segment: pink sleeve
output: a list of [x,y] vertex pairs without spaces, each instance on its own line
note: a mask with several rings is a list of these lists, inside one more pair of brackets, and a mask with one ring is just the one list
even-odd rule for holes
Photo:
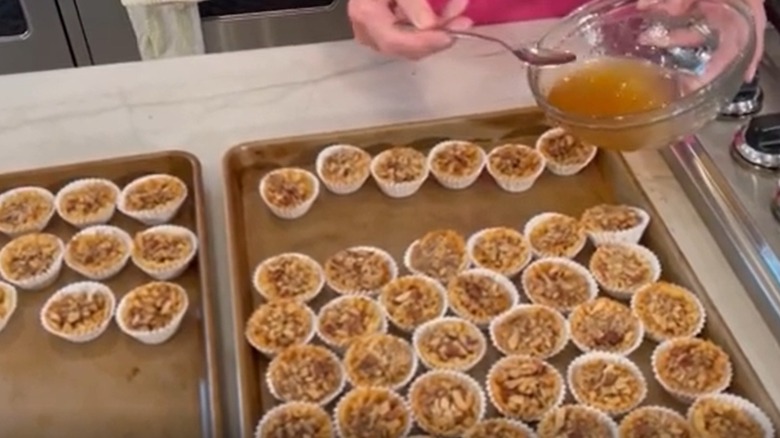
[[[499,23],[530,20],[564,16],[587,1],[580,0],[471,0],[465,14],[478,24]],[[429,0],[436,11],[441,11],[449,0]]]

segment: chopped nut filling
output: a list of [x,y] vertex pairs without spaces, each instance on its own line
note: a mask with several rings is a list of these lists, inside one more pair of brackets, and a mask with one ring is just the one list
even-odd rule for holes
[[269,381],[275,395],[283,401],[300,401],[316,403],[323,403],[331,399],[340,391],[343,385],[343,371],[337,357],[326,348],[312,345],[298,345],[285,349],[270,362],[268,369],[268,375]]
[[652,407],[642,407],[626,415],[622,421],[619,428],[619,436],[622,438],[694,438],[693,432],[690,426],[684,417],[674,411]]
[[102,213],[107,209],[111,209],[117,200],[117,193],[115,188],[103,182],[94,182],[72,190],[68,191],[62,195],[59,207],[62,213],[69,217],[78,218],[89,218]]
[[533,421],[540,418],[557,403],[562,394],[564,382],[562,377],[551,365],[538,359],[516,356],[509,356],[496,363],[489,374],[487,383],[492,395],[492,400],[497,409],[505,415],[527,421]]
[[695,433],[700,437],[715,438],[762,438],[767,436],[760,424],[742,408],[734,403],[716,398],[703,398],[694,403],[689,418]]
[[410,267],[415,271],[440,281],[446,284],[459,272],[465,269],[468,263],[465,238],[454,230],[437,230],[428,233],[413,245],[410,260]]
[[350,292],[354,293],[368,291],[376,291],[392,280],[392,266],[386,255],[376,250],[357,248],[350,248],[337,253],[327,260],[324,267],[326,277],[332,288],[339,292],[346,293]]
[[565,339],[565,321],[558,312],[551,308],[538,305],[528,305],[516,308],[496,322],[492,329],[493,338],[498,348],[507,354],[516,354],[545,359],[556,353]]
[[539,144],[539,151],[549,160],[559,164],[568,165],[577,165],[586,163],[592,156],[597,147],[582,142],[572,135],[566,132],[562,131],[557,135],[549,135]]
[[590,284],[585,274],[568,265],[554,261],[541,260],[528,267],[524,273],[523,282],[525,292],[531,301],[537,304],[547,305],[560,310],[568,310],[591,299]]
[[587,209],[583,214],[581,218],[581,222],[586,229],[592,231],[622,231],[631,229],[641,224],[642,218],[636,208],[623,205],[613,205],[603,204]]
[[640,289],[635,295],[632,302],[633,310],[643,323],[647,331],[662,339],[694,335],[700,327],[704,316],[698,300],[691,292],[681,287],[665,282],[656,282]]
[[12,306],[10,292],[8,292],[7,287],[0,285],[0,321],[3,321],[9,314]]
[[534,436],[522,427],[517,425],[506,419],[495,418],[493,419],[483,420],[465,434],[463,438],[531,438]]
[[477,266],[495,271],[504,275],[513,275],[523,268],[529,260],[530,252],[529,244],[523,235],[517,231],[507,227],[498,227],[485,230],[473,246],[471,250],[471,257]]
[[345,183],[351,183],[362,180],[369,174],[370,155],[361,149],[355,148],[345,148],[329,154],[324,160],[321,170],[321,177],[334,182]]
[[111,233],[80,233],[72,238],[67,247],[67,255],[69,263],[92,270],[99,271],[113,267],[124,260],[130,250],[127,244],[122,238]]
[[583,245],[587,237],[581,225],[576,219],[560,214],[553,214],[532,228],[528,236],[531,246],[540,254],[547,257],[573,257]]
[[465,271],[451,280],[448,287],[448,301],[454,312],[467,319],[480,324],[489,322],[493,318],[507,310],[515,303],[508,289],[496,279],[487,275],[469,271]]
[[245,334],[251,345],[255,346],[261,350],[276,353],[288,347],[306,342],[313,331],[314,322],[312,313],[306,306],[295,301],[287,300],[281,300],[264,304],[254,311],[247,323]]
[[715,344],[707,340],[695,338],[679,338],[666,342],[671,342],[668,347],[660,350],[655,364],[658,377],[665,385],[673,390],[694,394],[704,394],[722,389],[731,379],[732,366],[728,354]]
[[539,423],[537,427],[537,433],[540,438],[614,438],[610,425],[595,411],[579,405],[565,405],[548,412]]
[[333,428],[329,415],[320,407],[313,404],[292,402],[270,412],[265,419],[258,438],[333,438]]
[[593,350],[621,353],[626,352],[634,347],[642,335],[640,331],[641,322],[633,315],[630,308],[618,302],[608,298],[599,298],[580,305],[574,309],[569,318],[571,330],[571,336],[580,344],[588,349]]
[[407,147],[395,147],[379,154],[376,158],[375,174],[380,180],[398,183],[404,183],[416,181],[422,177],[425,173],[426,159],[425,155],[415,149]]
[[654,281],[651,262],[641,254],[630,247],[619,245],[604,245],[597,248],[590,260],[590,270],[599,282],[610,287],[628,291],[635,291],[640,287]]
[[392,281],[382,288],[380,296],[380,301],[391,320],[398,326],[404,330],[412,330],[424,323],[442,315],[445,305],[444,295],[437,284],[433,284],[433,280],[417,276],[405,276]]
[[19,280],[31,278],[45,273],[50,270],[56,259],[62,253],[62,247],[59,238],[51,234],[41,233],[35,233],[19,237],[11,241],[3,248],[1,261],[8,280]]
[[484,152],[480,146],[469,142],[461,141],[453,141],[435,152],[432,162],[432,169],[443,174],[459,177],[472,175],[480,169],[480,165],[482,158]]
[[463,320],[451,319],[444,319],[431,323],[419,336],[415,346],[420,357],[432,368],[448,368],[457,369],[470,368],[483,356],[486,346],[486,340],[477,327]]
[[347,374],[350,378],[351,383],[355,386],[366,386],[393,387],[401,384],[408,379],[414,368],[415,358],[413,354],[411,345],[403,339],[388,334],[373,334],[358,339],[353,342],[346,353],[344,359]]
[[82,292],[63,295],[59,298],[49,303],[44,312],[44,317],[48,326],[55,331],[65,334],[74,335],[86,334],[96,331],[111,315],[109,298],[103,293],[87,290]]
[[359,296],[348,296],[341,299],[333,301],[321,309],[318,320],[319,333],[330,343],[342,347],[346,347],[353,341],[362,336],[379,332],[383,329],[383,315],[380,308],[376,302],[368,298]]
[[292,168],[286,168],[273,171],[264,177],[263,194],[266,202],[274,206],[283,208],[294,207],[299,205],[309,200],[314,196],[315,186],[312,175],[305,170]]
[[378,388],[358,388],[348,392],[339,403],[337,414],[337,419],[342,438],[401,438],[405,436],[411,422],[410,415],[405,405],[403,398],[390,390]]
[[184,234],[167,232],[160,232],[144,231],[136,234],[134,238],[133,251],[137,261],[149,266],[165,266],[185,260],[193,250],[193,243],[190,237]]
[[161,175],[155,177],[147,178],[143,182],[135,184],[131,188],[126,194],[125,204],[128,211],[145,211],[167,206],[176,202],[186,196],[186,185],[178,178],[168,175]]
[[10,232],[18,232],[32,230],[39,227],[44,219],[49,216],[54,208],[53,201],[36,190],[19,190],[14,193],[8,195],[0,204],[0,229]]
[[428,433],[450,437],[459,437],[478,423],[484,407],[478,389],[469,384],[466,376],[452,375],[439,372],[430,372],[419,378],[411,390],[409,396],[412,411],[419,426]]
[[309,297],[318,291],[322,280],[322,273],[315,261],[295,254],[283,254],[264,261],[256,272],[255,283],[258,289],[270,300],[291,298],[296,299]]
[[540,153],[529,147],[524,145],[507,144],[496,148],[488,155],[488,164],[495,173],[508,177],[522,178],[531,176],[538,172],[543,163],[543,158]]
[[120,316],[129,330],[140,331],[153,331],[167,327],[179,315],[185,310],[186,302],[186,292],[179,286],[173,283],[165,282],[151,282],[132,290],[124,299],[126,303]]
[[646,391],[643,382],[635,369],[621,363],[599,358],[595,358],[575,366],[572,371],[571,389],[578,397],[581,402],[608,413],[620,413],[631,409],[642,401]]

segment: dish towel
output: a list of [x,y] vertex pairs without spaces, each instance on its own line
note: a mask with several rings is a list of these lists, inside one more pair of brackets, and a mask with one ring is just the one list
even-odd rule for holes
[[136,36],[138,48],[142,59],[149,60],[203,54],[205,50],[200,17],[197,4],[200,0],[120,0],[126,8]]

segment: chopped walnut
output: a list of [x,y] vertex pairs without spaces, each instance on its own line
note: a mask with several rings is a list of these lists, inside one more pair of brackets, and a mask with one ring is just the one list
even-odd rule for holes
[[113,267],[122,262],[130,251],[128,244],[120,237],[111,233],[97,233],[80,233],[74,236],[68,244],[66,252],[69,263],[95,271],[99,271]]
[[290,300],[281,300],[267,303],[257,308],[250,317],[246,325],[245,336],[251,344],[263,352],[277,353],[285,348],[307,342],[314,329],[314,320],[312,312],[303,304]]
[[530,259],[530,247],[524,236],[518,231],[505,227],[497,227],[488,229],[482,232],[471,249],[471,257],[475,265],[509,276],[513,275],[520,271]]
[[471,271],[464,271],[450,281],[448,287],[448,301],[451,308],[454,312],[462,317],[478,324],[485,324],[514,305],[516,300],[506,286],[497,279],[483,273]]
[[635,313],[643,323],[646,330],[658,339],[668,339],[695,335],[700,328],[704,316],[701,305],[695,295],[683,288],[666,282],[656,282],[637,290],[632,301],[632,307]]
[[534,175],[543,165],[543,158],[541,154],[528,146],[516,144],[506,144],[498,147],[492,150],[488,157],[488,164],[494,173],[508,177],[524,178]]
[[592,301],[577,306],[572,312],[569,318],[572,338],[588,350],[594,350],[618,353],[626,353],[633,349],[640,341],[642,335],[641,328],[641,323],[633,314],[627,306],[608,298],[598,298]]
[[561,315],[553,309],[545,306],[537,305],[526,305],[512,310],[508,313],[500,317],[492,327],[492,337],[498,348],[506,354],[512,355],[516,354],[545,359],[558,352],[566,340],[565,321]]
[[379,299],[389,318],[402,329],[409,331],[428,321],[432,320],[442,315],[446,305],[442,288],[432,280],[421,276],[405,276],[392,281],[382,288]]
[[571,390],[579,401],[583,403],[610,414],[618,414],[629,410],[641,402],[647,392],[639,370],[626,364],[602,358],[592,358],[572,367],[570,378]]
[[125,196],[125,206],[128,211],[141,211],[152,210],[172,204],[179,201],[186,196],[187,188],[183,181],[171,175],[159,175],[146,178],[141,182],[131,185]]
[[523,274],[523,285],[525,292],[533,303],[545,305],[561,310],[568,310],[591,299],[591,287],[586,274],[566,264],[556,261],[542,259],[529,266]]
[[111,305],[108,297],[103,293],[90,290],[86,290],[71,294],[64,294],[59,298],[50,302],[44,311],[44,316],[47,326],[57,332],[69,335],[79,335],[91,333],[99,329],[111,316]]
[[321,177],[330,181],[341,183],[352,183],[363,180],[368,175],[371,158],[369,154],[363,150],[355,147],[349,147],[340,149],[327,155],[323,162],[321,169]]
[[26,279],[44,274],[51,269],[56,259],[62,252],[62,243],[55,235],[44,233],[33,233],[16,238],[7,244],[2,251],[1,263],[8,280],[16,281]]
[[322,273],[320,268],[314,260],[297,254],[290,253],[278,255],[263,262],[256,271],[254,282],[257,288],[268,300],[285,299],[308,299],[318,292],[322,282]]
[[629,246],[619,245],[602,245],[597,248],[590,260],[590,269],[596,279],[602,284],[611,288],[633,292],[654,280],[651,262],[640,253]]
[[405,383],[413,371],[416,359],[413,354],[412,346],[403,339],[388,334],[373,334],[357,339],[351,344],[344,357],[344,362],[347,374],[353,386],[362,386],[393,387]]
[[405,436],[410,426],[411,419],[403,398],[390,390],[378,388],[355,388],[346,394],[339,403],[336,414],[342,438],[401,438]]
[[18,189],[5,197],[0,204],[0,229],[6,232],[25,232],[35,230],[41,228],[42,222],[52,213],[54,206],[51,199],[36,189]]
[[186,259],[193,250],[194,246],[190,236],[180,233],[147,230],[137,233],[134,237],[133,251],[136,261],[148,266],[166,266],[180,262]]
[[689,424],[683,416],[671,410],[654,407],[643,407],[635,410],[624,417],[619,427],[619,434],[621,438],[695,438],[693,432]]
[[466,375],[452,374],[433,371],[419,377],[410,390],[409,399],[417,424],[428,433],[449,437],[460,437],[479,422],[484,408],[482,399],[478,388],[470,384]]
[[563,378],[551,365],[539,359],[520,356],[509,356],[496,363],[489,373],[487,384],[492,395],[492,400],[497,409],[505,415],[527,421],[536,421],[557,404],[564,390]]
[[728,354],[721,348],[710,341],[696,338],[676,338],[659,348],[655,365],[659,380],[667,387],[674,391],[695,395],[705,394],[723,389],[731,379],[732,367]]
[[415,149],[407,147],[396,147],[380,153],[376,158],[375,175],[380,180],[398,183],[406,183],[419,180],[425,173],[426,159],[425,155]]
[[267,413],[258,432],[258,438],[332,438],[334,433],[330,418],[326,411],[317,405],[306,403],[292,402],[283,405]]
[[325,263],[324,267],[326,277],[331,288],[338,292],[343,293],[375,292],[393,279],[392,264],[387,255],[378,250],[363,248],[351,248],[341,251],[330,257]]
[[484,152],[480,146],[469,142],[461,141],[452,141],[448,143],[434,152],[431,165],[434,171],[444,174],[459,177],[471,175],[480,170],[482,159]]
[[556,163],[564,165],[580,165],[586,163],[593,155],[596,150],[595,146],[582,142],[572,135],[564,131],[560,131],[555,135],[547,134],[545,138],[539,143],[539,151],[549,160]]
[[10,314],[12,304],[11,299],[10,292],[8,292],[7,287],[0,285],[0,322],[5,320],[5,318]]
[[468,264],[468,258],[465,239],[457,232],[453,230],[438,230],[427,233],[413,245],[409,261],[410,269],[438,280],[446,284],[459,272],[465,269]]
[[318,319],[318,326],[320,335],[331,344],[341,347],[346,347],[353,341],[362,336],[379,332],[383,330],[383,316],[380,306],[374,301],[368,298],[359,296],[348,296],[333,301],[321,309]]
[[623,205],[616,205],[602,204],[588,209],[582,214],[581,221],[584,227],[590,231],[622,231],[631,229],[641,224],[642,218],[636,208]]
[[473,367],[483,355],[486,347],[486,341],[483,335],[476,326],[465,321],[452,318],[448,318],[435,321],[424,327],[417,337],[415,346],[420,357],[430,368],[464,369]]
[[483,420],[465,434],[463,438],[533,438],[534,436],[529,430],[509,420],[500,418],[492,418],[494,419]]
[[564,215],[555,213],[550,215],[531,228],[528,237],[531,246],[541,255],[547,257],[573,257],[582,247],[586,241],[587,237],[583,229],[578,220]]
[[271,172],[266,175],[263,180],[264,182],[261,186],[265,200],[270,204],[277,207],[284,208],[294,207],[302,204],[310,200],[315,195],[315,186],[314,177],[307,171],[301,169],[291,168],[283,168]]
[[325,404],[337,395],[343,387],[343,372],[338,358],[326,348],[312,345],[298,345],[285,349],[272,360],[268,367],[268,379],[275,396],[284,401],[299,401]]
[[689,415],[690,423],[696,436],[711,438],[763,438],[768,435],[759,422],[736,403],[719,398],[711,397],[706,397],[696,401],[692,407]]
[[112,209],[117,200],[117,195],[116,188],[109,185],[103,182],[92,182],[62,194],[59,206],[61,213],[69,217],[78,218],[90,218],[102,213],[108,209]]
[[539,423],[537,427],[537,433],[540,438],[615,438],[608,418],[602,418],[598,411],[593,410],[580,405],[566,405],[554,409],[548,412]]
[[174,283],[164,282],[151,282],[130,291],[122,300],[127,302],[120,317],[128,329],[135,331],[155,331],[169,326],[186,308],[187,299],[185,290]]

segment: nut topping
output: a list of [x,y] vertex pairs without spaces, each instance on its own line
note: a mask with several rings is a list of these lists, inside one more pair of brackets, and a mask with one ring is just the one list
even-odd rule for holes
[[472,368],[482,357],[486,348],[486,341],[483,335],[476,326],[466,321],[455,318],[442,318],[430,322],[419,328],[415,335],[415,347],[422,361],[430,368],[439,368],[464,370]]
[[33,233],[16,238],[7,244],[0,253],[0,260],[4,274],[8,280],[17,281],[28,279],[41,275],[49,271],[53,266],[58,257],[62,254],[62,244],[59,238],[51,234],[43,233]]
[[118,194],[116,188],[104,182],[92,182],[67,191],[61,195],[59,205],[60,212],[68,217],[77,218],[90,218],[100,214],[114,206],[117,201]]
[[326,348],[312,345],[298,345],[285,349],[272,360],[268,367],[268,379],[273,394],[279,399],[285,401],[299,401],[310,402],[324,405],[335,397],[342,390],[344,379],[343,372],[338,358]]
[[390,256],[378,249],[358,247],[354,247],[338,252],[327,260],[324,267],[327,280],[330,287],[340,293],[352,293],[375,292],[393,279],[395,274]]
[[471,248],[470,254],[473,261],[479,267],[492,270],[506,276],[511,276],[519,272],[530,259],[530,247],[524,236],[517,231],[506,227],[488,228],[481,232]]
[[127,328],[134,331],[150,332],[167,327],[180,315],[186,310],[187,304],[186,291],[179,285],[167,282],[151,282],[130,291],[123,299],[122,312],[119,316]]
[[333,438],[333,429],[329,415],[320,407],[314,404],[298,402],[290,402],[273,409],[267,413],[258,432],[257,438]]
[[506,144],[498,147],[492,150],[488,156],[488,165],[493,172],[508,177],[522,178],[531,176],[538,172],[544,164],[543,158],[541,154],[528,146],[516,144]]
[[380,153],[375,159],[376,163],[374,169],[374,173],[375,177],[383,181],[398,183],[405,183],[417,181],[425,174],[426,158],[424,154],[412,148],[406,147],[396,147]]
[[656,282],[644,287],[637,291],[632,300],[632,308],[634,312],[644,324],[646,330],[658,339],[668,339],[679,337],[694,336],[701,327],[704,314],[699,299],[689,291],[679,286],[664,282]]
[[459,272],[465,269],[468,264],[468,259],[465,239],[458,232],[451,230],[437,230],[428,233],[413,244],[410,256],[408,261],[410,270],[417,272],[435,279],[445,284]]
[[584,269],[576,269],[580,266],[552,259],[542,259],[531,264],[525,271],[522,278],[523,287],[530,300],[536,304],[546,305],[559,310],[569,310],[591,299],[592,293],[588,275]]
[[608,413],[616,415],[631,410],[643,400],[646,395],[646,385],[639,370],[636,366],[617,356],[601,356],[601,353],[582,355],[580,360],[572,365],[570,371],[570,387],[575,397],[579,402]]
[[643,407],[633,411],[624,417],[619,428],[619,434],[621,438],[694,438],[694,434],[686,419],[676,412],[669,409],[654,407]]
[[539,151],[549,160],[562,165],[578,165],[586,163],[593,155],[596,150],[595,146],[584,143],[572,135],[562,130],[556,130],[555,134],[549,130],[539,144]]
[[306,306],[295,301],[287,300],[280,300],[265,304],[257,308],[248,321],[246,326],[245,335],[251,345],[263,352],[276,353],[290,346],[306,343],[309,339],[314,329],[314,320],[313,313]]
[[21,188],[7,193],[0,204],[0,230],[11,233],[31,231],[42,228],[42,223],[46,218],[50,216],[54,208],[52,200],[42,189],[28,188],[30,189]]
[[433,151],[433,155],[431,163],[432,170],[442,174],[458,177],[467,176],[471,175],[480,170],[480,166],[484,152],[480,146],[466,141],[449,141]]
[[424,323],[442,315],[446,304],[444,298],[443,288],[433,280],[422,276],[404,276],[390,282],[382,288],[379,299],[388,315],[389,319],[403,330],[410,331]]
[[478,384],[465,374],[452,372],[432,371],[418,378],[410,389],[409,398],[416,422],[425,431],[434,435],[448,437],[459,437],[477,424],[481,420],[484,410],[484,401],[480,393]]
[[597,411],[581,405],[567,405],[553,409],[546,414],[539,423],[537,427],[537,433],[540,438],[614,438],[614,434],[612,428],[611,419]]
[[654,355],[654,367],[660,383],[670,390],[694,396],[720,391],[729,385],[732,375],[732,366],[728,354],[718,346],[710,341],[696,338],[676,338],[659,345]]
[[486,324],[493,318],[507,310],[516,303],[517,297],[509,287],[501,282],[499,278],[495,278],[489,273],[478,270],[469,270],[461,273],[451,280],[448,287],[448,299],[450,306],[455,313],[462,317],[478,324]]
[[487,383],[492,402],[501,413],[510,417],[528,421],[534,421],[542,417],[546,412],[554,407],[562,398],[564,387],[563,379],[556,369],[542,360],[520,356],[512,356],[501,359],[496,363],[488,374]]
[[588,209],[582,214],[581,221],[585,228],[590,231],[622,231],[631,229],[641,224],[642,218],[640,214],[636,208],[623,205],[614,205],[602,204]]
[[697,436],[711,438],[763,438],[770,435],[764,429],[760,423],[732,398],[727,396],[715,396],[700,398],[694,403],[689,414],[689,421]]
[[550,357],[560,351],[566,339],[566,333],[565,328],[566,322],[558,312],[551,308],[539,305],[525,305],[516,307],[509,312],[501,316],[491,327],[492,337],[498,349],[508,355],[522,355],[544,359]]
[[629,245],[602,245],[597,248],[590,260],[590,269],[596,279],[602,284],[612,288],[632,292],[645,285],[655,280],[651,262],[641,253]]
[[186,196],[187,192],[186,184],[178,178],[168,175],[157,175],[150,177],[146,177],[141,181],[135,184],[131,183],[125,194],[125,207],[127,211],[143,211],[152,210],[170,205],[179,201]]
[[342,438],[401,438],[406,436],[411,422],[410,415],[406,408],[403,398],[397,394],[387,389],[366,387],[353,389],[342,398],[338,405],[336,415]]
[[403,339],[388,334],[373,334],[355,340],[350,346],[345,355],[344,360],[346,371],[351,383],[356,386],[395,387],[404,383],[411,375],[415,368],[416,359],[413,354],[411,345]]
[[10,314],[12,303],[11,293],[10,293],[5,285],[0,285],[0,322],[4,321],[9,314]]
[[49,328],[57,332],[68,335],[80,335],[95,332],[111,317],[112,308],[110,298],[103,292],[86,289],[80,292],[64,294],[48,303],[44,311],[45,322]]
[[298,206],[311,199],[315,194],[315,187],[314,176],[307,171],[302,169],[290,168],[283,168],[268,173],[263,179],[261,183],[262,194],[266,202],[274,206],[282,208],[288,208]]
[[254,284],[264,297],[270,300],[283,299],[297,299],[305,301],[311,298],[319,292],[322,282],[322,272],[316,261],[304,255],[293,253],[286,253],[268,259],[261,263],[255,273]]
[[627,354],[637,346],[643,334],[640,321],[635,317],[627,306],[608,298],[598,298],[592,301],[577,306],[571,314],[569,319],[572,337],[579,345],[587,350],[595,350]]
[[67,245],[66,254],[70,264],[96,271],[101,271],[115,266],[124,260],[130,250],[127,243],[119,236],[109,232],[90,232],[76,234]]
[[385,330],[384,316],[378,303],[368,298],[360,296],[346,296],[332,301],[321,309],[318,319],[318,331],[323,340],[337,347],[346,347],[353,341],[361,336],[381,332]]
[[344,147],[327,155],[322,164],[320,172],[322,178],[331,181],[342,183],[352,183],[363,180],[369,174],[369,167],[371,158],[369,154],[363,150],[356,147]]
[[529,227],[528,236],[530,244],[536,252],[545,257],[573,257],[578,253],[586,241],[587,237],[579,221],[568,216],[556,213],[548,213],[534,225]]
[[515,423],[509,420],[501,418],[495,418],[482,421],[464,435],[464,438],[531,438],[535,436],[529,429],[519,423]]
[[134,237],[133,253],[135,261],[150,266],[166,266],[181,262],[187,259],[194,249],[194,245],[191,237],[183,233],[162,231],[147,230],[137,233]]

